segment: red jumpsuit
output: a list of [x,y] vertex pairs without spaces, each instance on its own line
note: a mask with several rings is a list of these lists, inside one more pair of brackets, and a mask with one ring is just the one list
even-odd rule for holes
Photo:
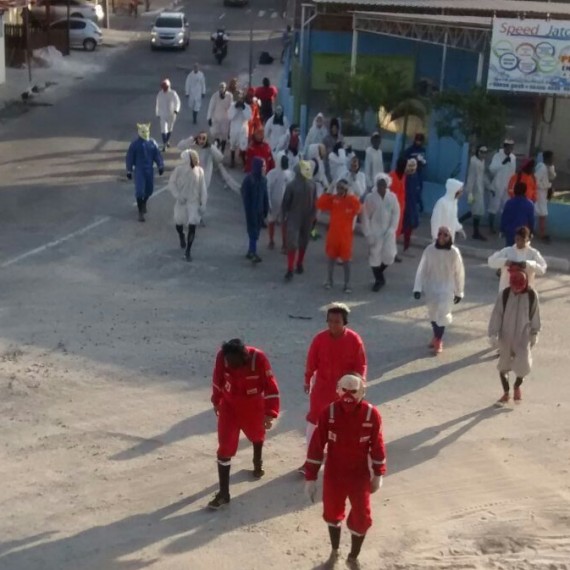
[[277,418],[279,414],[280,403],[278,386],[267,358],[263,352],[253,347],[246,347],[249,357],[249,363],[239,368],[229,368],[221,351],[217,354],[213,377],[213,389],[211,401],[218,411],[218,458],[231,458],[237,453],[240,429],[252,443],[262,443],[265,438],[265,429],[264,422],[266,416]]
[[327,454],[323,482],[323,519],[330,525],[336,526],[344,520],[346,499],[350,499],[351,509],[347,521],[348,528],[354,534],[364,536],[372,524],[370,501],[371,468],[375,476],[385,475],[386,469],[386,454],[382,431],[382,420],[379,411],[371,404],[363,400],[352,411],[346,411],[342,406],[341,402],[337,400],[322,411],[319,418],[317,427],[311,439],[305,465],[305,476],[307,481],[316,480],[324,457],[324,449],[327,445]]
[[244,171],[247,173],[251,172],[251,167],[253,158],[258,157],[264,159],[266,166],[266,172],[271,171],[275,166],[272,152],[270,147],[265,141],[259,142],[254,140],[249,146],[246,152],[246,159]]
[[396,196],[400,207],[400,216],[396,236],[398,236],[402,233],[403,225],[403,218],[405,210],[406,194],[405,188],[406,180],[406,176],[404,175],[400,178],[396,172],[397,171],[393,171],[388,174],[391,178],[392,182],[390,189]]
[[355,373],[365,378],[367,368],[365,351],[363,342],[359,335],[346,327],[343,335],[338,338],[334,338],[327,329],[316,335],[312,342],[308,352],[305,375],[305,387],[310,387],[312,376],[317,374],[310,393],[310,408],[306,418],[309,423],[316,424],[322,409],[337,399],[337,384],[341,377],[350,373]]

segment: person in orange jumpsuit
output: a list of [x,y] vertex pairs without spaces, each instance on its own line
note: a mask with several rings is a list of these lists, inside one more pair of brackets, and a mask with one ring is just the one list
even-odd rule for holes
[[337,193],[333,195],[325,188],[325,193],[317,199],[317,209],[330,213],[330,221],[326,241],[326,254],[328,258],[328,273],[325,289],[331,289],[333,285],[333,274],[337,259],[342,260],[344,271],[344,293],[350,293],[350,264],[352,255],[353,233],[353,226],[356,216],[360,213],[361,207],[359,198],[353,194],[348,194],[349,186],[347,180],[341,179],[336,186]]
[[271,428],[274,420],[278,417],[280,408],[279,389],[268,359],[261,350],[244,344],[240,339],[233,339],[223,344],[217,355],[213,376],[211,401],[218,419],[218,448],[217,455],[219,482],[219,491],[208,504],[209,508],[216,510],[230,502],[229,483],[231,460],[237,451],[241,430],[253,444],[253,476],[258,479],[264,476],[262,453],[266,430]]
[[275,166],[273,154],[269,145],[264,140],[264,130],[261,126],[254,134],[254,136],[246,152],[246,157],[244,171],[247,173],[251,172],[252,162],[255,157],[258,157],[265,161],[266,172],[271,171]]
[[[407,159],[403,158],[399,158],[396,164],[396,168],[388,174],[391,178],[392,182],[390,189],[396,196],[400,207],[400,214],[398,226],[396,233],[396,239],[403,233],[403,219],[405,210],[406,196],[406,175]],[[394,260],[399,263],[403,261],[397,254]]]
[[[350,310],[344,303],[332,303],[327,309],[327,328],[316,335],[312,341],[307,356],[304,384],[304,392],[309,395],[310,406],[307,415],[306,438],[307,446],[310,441],[321,411],[336,399],[337,383],[342,376],[353,372],[365,377],[367,369],[367,362],[364,344],[360,336],[354,331],[347,327]],[[300,467],[299,471],[304,474],[304,467]]]
[[534,173],[536,163],[534,159],[528,158],[523,164],[519,172],[514,174],[509,180],[508,193],[510,198],[514,197],[514,187],[517,182],[523,182],[526,186],[526,198],[530,200],[535,204],[537,200],[537,185]]
[[248,137],[251,142],[257,130],[261,128],[263,131],[263,124],[261,120],[260,111],[260,103],[259,99],[255,95],[255,89],[251,87],[246,91],[245,99],[245,103],[249,105],[252,112],[252,116],[248,124]]
[[323,519],[328,524],[331,547],[331,553],[325,568],[336,567],[339,555],[341,524],[345,517],[346,499],[350,501],[351,508],[346,524],[351,534],[351,550],[345,563],[349,569],[360,569],[358,557],[367,532],[372,524],[370,495],[378,491],[382,484],[382,478],[386,471],[386,454],[382,430],[382,418],[376,407],[364,400],[365,383],[362,377],[351,373],[342,377],[338,383],[337,399],[320,412],[316,429],[310,441],[305,468],[305,491],[311,502],[315,503],[318,472],[324,460],[324,449],[326,445],[327,453],[323,481]]

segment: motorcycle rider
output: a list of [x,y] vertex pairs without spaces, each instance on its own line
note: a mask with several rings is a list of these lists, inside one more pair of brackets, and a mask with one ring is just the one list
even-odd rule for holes
[[211,39],[213,46],[212,51],[215,55],[217,51],[220,48],[222,52],[222,59],[226,57],[227,54],[228,42],[229,39],[223,28],[221,28],[211,35]]

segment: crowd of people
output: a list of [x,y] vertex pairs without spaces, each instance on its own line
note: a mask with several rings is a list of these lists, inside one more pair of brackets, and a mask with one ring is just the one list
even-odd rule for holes
[[[344,294],[351,293],[351,267],[355,229],[358,225],[365,237],[375,293],[386,285],[386,271],[398,260],[398,238],[406,251],[423,209],[422,190],[426,163],[425,135],[417,134],[392,171],[386,173],[379,132],[371,135],[363,166],[351,147],[344,143],[340,120],[317,114],[303,144],[297,124],[291,124],[280,105],[275,104],[278,90],[266,79],[258,89],[240,90],[236,79],[227,86],[223,82],[209,100],[207,115],[208,129],[180,141],[181,160],[170,175],[168,187],[174,198],[174,224],[186,261],[192,261],[191,251],[198,225],[203,224],[214,164],[222,161],[228,148],[230,166],[235,168],[238,155],[246,173],[241,189],[248,239],[247,260],[259,264],[258,244],[262,230],[267,227],[269,250],[275,249],[278,237],[286,260],[285,282],[303,273],[308,243],[317,236],[317,221],[327,221],[326,245],[327,271],[324,288],[333,289],[335,265],[342,265]],[[486,147],[479,147],[471,160],[467,184],[451,178],[446,182],[444,195],[435,204],[429,224],[433,241],[423,251],[412,288],[413,298],[425,300],[432,330],[429,346],[436,355],[442,352],[445,329],[452,323],[453,308],[464,298],[465,267],[455,238],[466,235],[457,212],[461,193],[467,192],[475,239],[483,239],[479,225],[487,210],[491,232],[499,214],[506,247],[489,257],[488,265],[500,273],[499,290],[488,324],[489,341],[498,351],[498,369],[502,392],[497,404],[506,405],[511,399],[509,374],[514,373],[513,401],[521,402],[523,381],[532,368],[532,351],[541,328],[539,303],[534,277],[546,273],[545,259],[530,244],[537,214],[539,234],[544,237],[548,198],[555,175],[552,152],[545,152],[539,165],[528,159],[517,172],[511,143],[508,139],[486,168]],[[345,517],[346,498],[352,505],[346,522],[353,539],[347,565],[359,569],[358,555],[371,523],[370,495],[380,488],[387,467],[380,412],[364,399],[367,373],[366,351],[361,337],[348,327],[349,308],[336,302],[327,310],[327,328],[312,340],[307,356],[304,389],[309,396],[306,431],[307,455],[299,470],[306,479],[306,495],[315,502],[318,471],[327,453],[323,485],[323,518],[329,527],[331,569],[339,559],[340,526]],[[253,475],[257,480],[265,475],[262,453],[265,434],[279,415],[279,388],[266,354],[235,338],[224,344],[216,357],[211,400],[218,419],[218,491],[208,506],[214,510],[230,503],[230,470],[241,430],[253,444]],[[160,176],[165,170],[160,147],[150,136],[150,124],[138,124],[138,137],[131,143],[126,156],[127,178],[134,177],[139,219],[144,221],[153,187],[155,165]],[[168,148],[181,101],[168,80],[162,81],[155,108],[161,124],[162,152]],[[188,76],[185,87],[194,124],[206,93],[205,77],[196,64]],[[486,188],[492,189],[488,203],[485,196]]]

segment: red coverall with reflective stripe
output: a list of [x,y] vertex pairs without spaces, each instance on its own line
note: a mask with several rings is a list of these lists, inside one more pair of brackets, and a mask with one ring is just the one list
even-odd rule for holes
[[352,534],[365,535],[372,524],[370,501],[370,467],[375,475],[384,475],[386,471],[386,454],[382,431],[382,420],[379,411],[368,402],[363,401],[352,411],[345,411],[340,402],[336,401],[322,411],[310,443],[305,464],[305,476],[307,481],[316,480],[324,457],[324,449],[327,445],[327,455],[324,472],[323,491],[324,520],[330,525],[338,525],[345,517],[345,502],[349,498],[351,509],[347,521],[347,525]]
[[246,347],[248,354],[248,362],[240,368],[229,368],[221,351],[217,354],[213,377],[213,391],[211,401],[218,411],[218,458],[232,458],[237,452],[240,430],[253,443],[263,442],[265,438],[265,429],[264,422],[266,416],[277,418],[279,414],[280,403],[278,386],[273,374],[269,361],[263,352],[253,347]]
[[363,341],[357,333],[346,327],[344,333],[340,338],[334,338],[327,329],[316,335],[311,344],[307,358],[305,377],[305,386],[309,387],[313,375],[316,375],[310,394],[310,408],[306,418],[309,423],[316,424],[322,409],[337,399],[337,384],[341,377],[350,373],[356,373],[365,378],[367,368],[365,351]]

